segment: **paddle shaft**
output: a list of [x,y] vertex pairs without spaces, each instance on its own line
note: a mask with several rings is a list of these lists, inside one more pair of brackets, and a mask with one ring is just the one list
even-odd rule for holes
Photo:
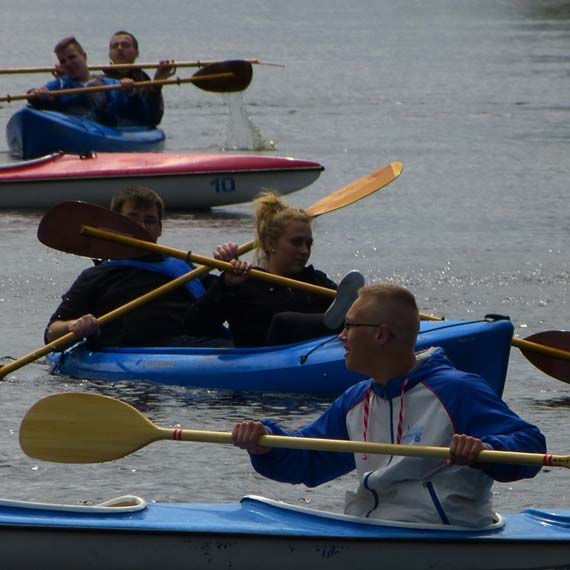
[[[109,64],[93,65],[89,65],[88,70],[95,70],[106,71],[120,69],[156,69],[162,66],[160,63],[152,62],[146,63]],[[11,68],[0,68],[0,75],[11,74],[50,73],[54,74],[58,72],[58,68],[54,66],[49,67],[33,67]],[[178,62],[173,59],[172,66],[179,68],[203,67],[219,62],[214,60],[208,61],[182,61]],[[286,67],[282,64],[270,63],[262,62],[256,59],[246,59],[246,63],[280,67]]]
[[[324,439],[266,435],[259,438],[259,446],[296,449],[352,453],[373,454],[450,459],[450,449],[443,447],[410,445]],[[547,454],[484,450],[479,453],[478,462],[483,463],[495,463],[552,466],[570,468],[570,456]],[[168,440],[228,444],[232,444],[232,434],[228,432],[161,428],[157,428],[157,439]]]
[[[222,261],[192,253],[127,236],[113,232],[89,226],[83,226],[80,234],[90,237],[110,241],[164,255],[198,263],[222,270],[232,270],[232,265],[228,262]],[[286,287],[296,288],[332,299],[337,295],[335,290],[300,281],[275,274],[251,268],[248,275],[255,278]],[[436,316],[420,313],[421,319],[440,321],[444,319]]]
[[[83,226],[81,234],[87,236],[123,244],[148,251],[197,263],[221,270],[232,271],[232,266],[229,262],[223,261],[146,241],[105,230],[88,226]],[[293,287],[324,296],[333,299],[336,294],[335,290],[300,281],[275,274],[256,269],[252,269],[247,273],[251,276],[269,282],[288,287]]]
[[[137,88],[152,86],[177,85],[188,83],[196,83],[199,88],[199,82],[220,79],[228,79],[232,77],[234,73],[228,72],[196,76],[183,79],[179,78],[173,79],[153,80],[133,82],[132,87]],[[121,84],[113,84],[111,85],[99,85],[77,88],[65,89],[50,91],[49,95],[56,97],[68,95],[107,91],[126,88]],[[31,93],[19,95],[0,97],[0,102],[8,102],[38,98],[41,96]]]
[[527,350],[558,358],[566,361],[570,361],[570,352],[526,340],[516,338],[512,338],[512,345],[518,348],[522,351]]

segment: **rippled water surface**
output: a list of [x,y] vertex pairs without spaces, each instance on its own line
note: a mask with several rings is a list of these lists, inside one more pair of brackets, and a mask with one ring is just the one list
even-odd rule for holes
[[[51,48],[59,38],[74,32],[83,43],[92,62],[105,62],[107,37],[124,26],[140,37],[142,61],[172,58],[180,60],[254,57],[287,67],[255,66],[253,83],[243,96],[244,110],[263,141],[273,141],[277,150],[267,152],[320,161],[326,169],[316,184],[289,197],[292,204],[303,206],[395,159],[405,164],[401,179],[367,200],[317,220],[313,261],[337,280],[350,269],[359,269],[370,282],[389,279],[414,290],[423,310],[456,319],[480,318],[487,313],[509,314],[521,338],[543,330],[568,328],[570,212],[568,202],[570,119],[569,78],[570,11],[564,1],[387,1],[239,2],[140,2],[136,5],[59,1],[57,11],[45,2],[4,0],[1,67],[51,65]],[[242,418],[273,417],[294,428],[316,417],[328,404],[323,400],[269,396],[241,396],[139,384],[101,384],[50,377],[43,362],[21,368],[0,385],[0,495],[16,499],[72,501],[100,500],[128,492],[159,501],[235,501],[248,492],[339,511],[354,478],[350,476],[313,490],[268,482],[253,472],[244,452],[222,445],[156,443],[117,462],[84,466],[38,463],[22,455],[17,440],[19,422],[29,406],[46,394],[79,389],[122,398],[138,407],[160,425],[226,431]],[[64,291],[87,261],[46,249],[34,236],[42,212],[4,212],[0,212],[0,294],[2,355],[20,356],[41,346],[44,325]],[[522,415],[541,426],[554,453],[570,453],[567,425],[570,419],[570,387],[539,372],[513,348],[504,398]],[[222,151],[227,142],[228,104],[222,97],[187,86],[165,89],[167,111],[163,124],[171,151]],[[207,254],[221,241],[247,242],[251,235],[251,206],[242,204],[202,214],[174,214],[166,224],[162,243]],[[495,485],[497,509],[507,512],[530,506],[570,508],[567,471],[547,469],[532,481]],[[2,76],[2,92],[17,94],[49,78],[44,76]],[[0,122],[4,125],[19,104],[0,107]],[[10,161],[4,143],[0,142],[0,159]]]

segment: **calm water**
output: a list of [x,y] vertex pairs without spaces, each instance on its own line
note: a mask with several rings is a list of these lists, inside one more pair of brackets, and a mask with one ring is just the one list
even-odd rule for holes
[[[491,311],[510,315],[520,336],[568,326],[570,216],[568,205],[570,130],[569,76],[570,10],[565,2],[438,0],[432,2],[367,0],[351,3],[328,0],[276,2],[153,2],[141,0],[133,13],[132,4],[60,0],[57,10],[46,2],[4,0],[1,67],[52,64],[51,46],[62,36],[75,33],[84,44],[92,62],[105,62],[107,38],[117,29],[127,27],[139,37],[143,62],[171,57],[179,60],[254,57],[287,67],[255,66],[253,83],[242,98],[247,114],[263,139],[276,142],[276,153],[319,161],[327,168],[317,182],[289,199],[301,207],[393,160],[403,161],[405,170],[399,180],[366,201],[318,219],[313,261],[336,279],[356,268],[370,281],[387,280],[405,284],[417,294],[422,310],[460,319],[478,318]],[[161,501],[234,501],[249,492],[330,509],[341,509],[345,490],[355,485],[351,476],[314,490],[271,483],[253,473],[243,452],[227,446],[159,443],[115,463],[85,466],[65,466],[35,462],[22,455],[17,442],[18,424],[28,407],[45,394],[78,389],[105,393],[132,402],[159,424],[226,431],[242,418],[274,417],[295,428],[323,411],[327,401],[273,397],[243,397],[145,385],[100,385],[49,377],[42,363],[23,368],[0,385],[0,496],[18,499],[77,501],[106,499],[126,492]],[[46,249],[37,242],[35,232],[41,213],[1,212],[0,217],[0,303],[3,335],[0,355],[20,356],[41,346],[43,327],[62,293],[87,262]],[[569,453],[570,387],[537,371],[514,348],[504,396],[515,410],[541,426],[554,453]],[[190,86],[165,88],[168,151],[221,151],[226,143],[228,108],[223,98]],[[251,209],[247,205],[223,208],[208,215],[178,214],[167,221],[162,243],[208,254],[220,241],[248,241],[251,229]],[[530,506],[570,508],[567,471],[547,470],[531,481],[495,486],[497,509],[507,512]],[[2,76],[2,92],[15,94],[48,80],[47,76]],[[0,107],[0,122],[3,126],[19,104]],[[4,143],[0,141],[0,160],[9,161]]]

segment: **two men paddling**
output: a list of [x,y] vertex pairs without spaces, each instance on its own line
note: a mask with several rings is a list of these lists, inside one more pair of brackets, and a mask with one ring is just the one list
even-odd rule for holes
[[[56,44],[54,51],[57,56],[62,75],[41,87],[30,90],[28,102],[33,108],[52,110],[83,116],[108,126],[127,125],[138,125],[155,126],[162,119],[163,107],[160,91],[133,89],[134,80],[127,76],[116,79],[109,76],[92,75],[87,64],[87,54],[75,37],[66,37]],[[94,86],[119,86],[121,89],[76,93],[54,96],[52,92],[67,89],[71,89]],[[161,77],[172,73],[172,67],[164,65],[158,71]],[[117,51],[110,49],[110,55]]]

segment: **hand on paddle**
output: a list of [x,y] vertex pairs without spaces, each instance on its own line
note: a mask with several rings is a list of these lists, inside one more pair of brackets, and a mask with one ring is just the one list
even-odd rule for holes
[[[261,446],[257,443],[261,437],[268,434],[267,430],[261,421],[245,420],[235,425],[232,432],[232,441],[234,445],[241,448],[253,455],[262,455],[269,452],[271,448]],[[487,449],[485,445],[480,439],[463,434],[454,434],[450,444],[450,457],[447,461],[449,465],[472,465],[478,462],[480,451]]]
[[98,334],[99,330],[99,324],[96,318],[91,314],[87,314],[77,319],[65,321],[55,321],[48,326],[47,337],[48,341],[52,341],[63,336],[68,333],[73,333],[78,340]]
[[122,78],[120,81],[121,86],[121,90],[124,90],[129,97],[134,91],[134,86],[135,82],[132,79],[128,78]]
[[466,465],[471,465],[477,462],[480,452],[485,449],[488,449],[480,439],[463,434],[454,434],[450,444],[450,457],[447,464]]
[[58,64],[56,64],[51,73],[57,79],[61,78],[65,76],[65,72],[62,66]]
[[153,80],[163,80],[173,76],[176,72],[176,67],[174,64],[174,60],[162,60],[159,62],[159,66],[155,72]]
[[261,436],[268,435],[268,433],[264,425],[260,421],[246,420],[235,425],[232,434],[232,439],[233,445],[245,450],[252,455],[262,455],[267,453],[272,449],[270,448],[261,446],[257,444]]
[[52,92],[47,88],[42,86],[42,87],[35,88],[28,91],[27,95],[29,95],[28,102],[33,103],[35,99],[53,101],[55,98]]
[[251,263],[238,259],[238,244],[230,242],[218,246],[212,255],[216,259],[229,262],[232,266],[232,271],[225,271],[223,275],[226,285],[230,286],[236,286],[242,283],[246,278],[246,274],[252,267]]

